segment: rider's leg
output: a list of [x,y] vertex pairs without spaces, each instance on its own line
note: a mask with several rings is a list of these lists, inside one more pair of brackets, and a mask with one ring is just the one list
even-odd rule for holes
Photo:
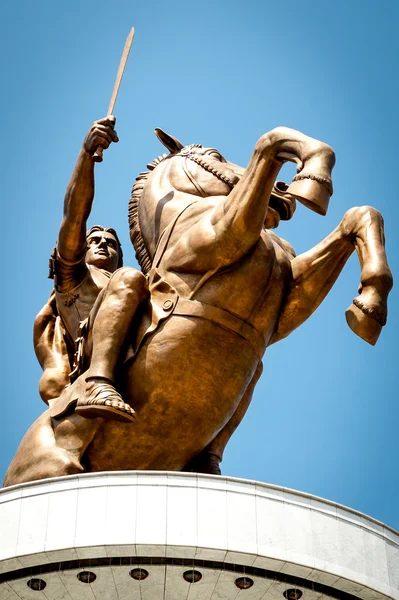
[[252,399],[253,393],[256,385],[263,371],[263,364],[260,362],[250,383],[245,393],[236,410],[230,420],[206,448],[198,455],[185,467],[184,471],[221,475],[220,465],[226,445],[244,417]]
[[146,279],[142,273],[132,268],[125,267],[116,271],[111,278],[99,304],[94,307],[91,316],[93,324],[92,329],[92,352],[90,366],[84,375],[87,383],[85,391],[77,403],[76,412],[86,417],[98,417],[128,420],[133,420],[135,414],[132,408],[123,402],[122,398],[114,387],[117,365],[133,320],[139,305],[148,296],[148,289]]

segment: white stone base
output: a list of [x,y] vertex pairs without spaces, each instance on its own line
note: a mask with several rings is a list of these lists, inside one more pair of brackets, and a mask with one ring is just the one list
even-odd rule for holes
[[[341,600],[399,600],[399,534],[371,518],[336,504],[305,494],[274,486],[230,478],[182,473],[148,472],[115,472],[89,474],[46,480],[0,490],[0,600],[159,600],[221,600],[225,599],[284,600],[283,592],[294,587],[303,593],[302,600],[337,598]],[[183,573],[194,568],[202,574],[201,580],[195,583],[184,581]],[[135,566],[148,571],[148,577],[138,582],[128,575]],[[76,578],[81,571],[92,571],[97,577],[91,584],[83,583]],[[47,585],[42,591],[33,591],[26,583],[32,578],[42,579]],[[254,581],[250,589],[239,589],[234,582],[244,576]]]

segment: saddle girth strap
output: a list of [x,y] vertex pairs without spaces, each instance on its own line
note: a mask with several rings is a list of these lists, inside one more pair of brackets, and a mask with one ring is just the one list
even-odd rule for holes
[[247,341],[252,346],[260,361],[265,351],[266,343],[261,333],[244,320],[224,309],[200,301],[185,299],[179,297],[173,310],[173,315],[201,318],[212,322],[229,331],[231,331]]

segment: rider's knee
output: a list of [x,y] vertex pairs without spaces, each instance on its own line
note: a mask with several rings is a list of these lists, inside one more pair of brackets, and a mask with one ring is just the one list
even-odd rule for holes
[[138,297],[140,302],[148,295],[148,286],[146,277],[139,271],[131,267],[122,267],[115,272],[112,277],[110,282],[115,291],[123,294],[131,292],[135,293]]

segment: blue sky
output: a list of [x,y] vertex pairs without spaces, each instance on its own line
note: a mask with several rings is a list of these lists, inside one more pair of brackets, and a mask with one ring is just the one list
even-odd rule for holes
[[[45,408],[36,391],[40,373],[31,342],[33,319],[49,294],[51,283],[47,278],[48,257],[57,237],[65,189],[84,135],[93,120],[105,116],[123,44],[130,27],[135,25],[136,35],[115,111],[120,142],[106,153],[104,162],[96,168],[96,197],[90,224],[99,223],[115,227],[122,238],[126,264],[135,265],[127,228],[127,203],[135,176],[163,149],[152,132],[157,125],[186,142],[217,147],[228,159],[245,167],[259,135],[280,124],[295,128],[332,145],[337,155],[333,195],[327,217],[321,217],[299,205],[294,219],[277,230],[300,254],[328,234],[351,206],[370,203],[385,215],[388,258],[394,275],[398,272],[398,209],[397,172],[398,106],[399,6],[396,0],[323,3],[313,1],[276,3],[267,1],[160,2],[120,1],[111,5],[101,0],[21,2],[2,7],[3,34],[0,44],[3,77],[1,98],[3,142],[1,146],[4,228],[2,316],[3,346],[2,356],[3,414],[0,442],[0,473],[2,477],[26,429]],[[354,507],[399,529],[397,436],[399,412],[396,384],[398,301],[396,288],[391,294],[389,322],[375,348],[358,339],[346,325],[344,313],[355,295],[359,281],[359,262],[354,254],[330,295],[312,318],[288,338],[267,351],[263,376],[243,424],[230,442],[222,466],[224,474],[269,482],[309,492]],[[281,173],[288,181],[294,172],[290,166]]]

